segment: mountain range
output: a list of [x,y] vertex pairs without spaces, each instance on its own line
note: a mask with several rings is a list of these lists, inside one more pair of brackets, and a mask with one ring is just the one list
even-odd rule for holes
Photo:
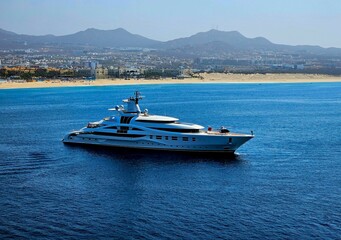
[[133,34],[121,28],[113,30],[102,30],[90,28],[89,29],[72,34],[61,36],[48,35],[38,36],[20,34],[0,29],[0,49],[19,48],[30,48],[46,46],[73,47],[75,46],[80,47],[118,48],[149,48],[172,52],[192,53],[199,54],[202,52],[225,52],[238,51],[259,50],[272,51],[301,52],[311,54],[334,55],[341,56],[341,48],[324,48],[317,46],[307,46],[309,45],[293,46],[273,43],[265,38],[261,37],[251,38],[247,38],[237,31],[224,31],[212,30],[205,32],[201,32],[191,36],[164,42],[150,39],[137,34]]

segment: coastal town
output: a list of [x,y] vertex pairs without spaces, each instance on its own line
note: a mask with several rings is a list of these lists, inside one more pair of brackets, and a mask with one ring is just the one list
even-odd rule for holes
[[40,47],[42,48],[0,49],[0,81],[43,81],[47,79],[57,79],[65,81],[70,81],[79,79],[88,80],[117,78],[126,79],[158,79],[169,78],[180,79],[198,77],[200,73],[239,73],[244,74],[257,73],[261,74],[270,73],[289,73],[341,75],[341,59],[337,56],[326,56],[303,52],[299,53],[292,53],[268,51],[250,51],[246,53],[241,51],[228,53],[224,52],[220,54],[214,53],[209,54],[192,52],[184,54],[147,48],[78,48],[73,49],[50,47]]

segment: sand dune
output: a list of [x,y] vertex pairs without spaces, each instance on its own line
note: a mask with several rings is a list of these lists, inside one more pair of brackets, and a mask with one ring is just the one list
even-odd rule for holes
[[0,89],[19,88],[35,88],[58,87],[88,86],[98,86],[121,85],[155,84],[169,84],[192,83],[293,83],[316,82],[341,82],[341,76],[336,76],[308,74],[231,74],[213,73],[209,74],[206,73],[200,74],[201,78],[196,78],[176,79],[166,78],[157,80],[141,79],[132,79],[128,80],[120,79],[98,79],[94,81],[82,80],[71,81],[49,80],[41,82],[25,82],[21,83],[15,82],[0,82]]

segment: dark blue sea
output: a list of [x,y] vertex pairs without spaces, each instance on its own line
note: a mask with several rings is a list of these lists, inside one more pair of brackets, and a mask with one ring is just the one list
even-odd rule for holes
[[[0,238],[35,239],[250,239],[341,239],[341,83],[306,83],[301,84],[205,84],[86,87],[0,90]],[[110,114],[107,109],[121,103],[122,99],[131,96],[135,90],[140,90],[145,97],[140,103],[142,110],[147,107],[151,114],[176,116],[185,122],[193,122],[206,126],[219,127],[223,125],[232,131],[249,133],[252,129],[256,137],[241,147],[235,157],[201,156],[155,152],[119,151],[111,149],[91,148],[64,145],[61,141],[65,134],[71,130],[81,128],[90,121],[100,120]]]

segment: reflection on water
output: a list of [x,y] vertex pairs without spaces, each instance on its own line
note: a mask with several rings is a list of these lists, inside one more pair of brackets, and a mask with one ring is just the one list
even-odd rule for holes
[[242,157],[237,154],[231,154],[227,153],[223,154],[211,153],[194,153],[170,151],[153,150],[135,149],[117,148],[101,146],[89,145],[79,145],[65,144],[66,147],[73,148],[79,148],[97,157],[102,157],[115,160],[132,161],[150,161],[162,163],[173,163],[179,162],[188,163],[203,162],[207,161],[220,163],[227,164],[237,163],[243,161]]

